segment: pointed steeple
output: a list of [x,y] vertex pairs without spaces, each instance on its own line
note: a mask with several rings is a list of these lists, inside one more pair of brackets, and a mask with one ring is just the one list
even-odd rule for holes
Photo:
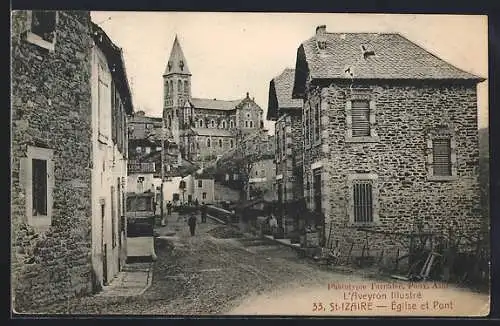
[[191,75],[187,63],[177,36],[176,34],[174,41],[168,62],[165,69],[164,75],[176,74]]

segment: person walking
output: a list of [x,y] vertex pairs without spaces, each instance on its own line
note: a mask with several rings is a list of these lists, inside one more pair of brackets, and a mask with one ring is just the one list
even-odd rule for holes
[[271,229],[273,236],[276,235],[278,227],[278,223],[276,218],[274,214],[272,213],[269,221],[269,225]]
[[167,204],[167,215],[171,215],[172,209],[172,204],[169,200]]
[[188,223],[189,227],[191,236],[194,236],[195,234],[196,223],[197,221],[196,216],[195,214],[191,214],[188,220]]
[[206,223],[207,207],[205,203],[203,202],[202,201],[201,212],[201,223]]

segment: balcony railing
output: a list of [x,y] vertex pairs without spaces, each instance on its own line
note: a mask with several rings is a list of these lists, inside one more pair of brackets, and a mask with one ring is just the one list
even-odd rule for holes
[[155,167],[155,163],[149,162],[145,162],[147,163],[129,163],[128,166],[128,172],[131,173],[155,173],[156,171]]

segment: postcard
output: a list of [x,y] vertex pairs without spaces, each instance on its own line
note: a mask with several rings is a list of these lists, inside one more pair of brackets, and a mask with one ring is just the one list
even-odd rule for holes
[[315,316],[486,316],[490,313],[488,91],[487,16],[474,15],[180,12],[133,12],[18,10],[12,12],[11,38],[12,132],[11,273],[12,315],[176,315]]

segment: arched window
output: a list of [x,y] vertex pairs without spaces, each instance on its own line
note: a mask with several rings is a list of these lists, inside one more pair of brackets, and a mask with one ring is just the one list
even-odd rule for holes
[[222,122],[222,128],[225,129],[226,129],[226,122],[224,119]]
[[215,128],[215,120],[211,120],[211,128]]
[[245,128],[248,128],[248,122],[249,121],[245,120]]
[[189,81],[184,81],[184,91],[187,95],[189,93],[188,82]]
[[230,147],[233,148],[234,144],[232,138],[230,141]]
[[249,124],[250,128],[253,128],[253,121],[249,121]]
[[178,80],[178,92],[181,93],[182,91],[182,81],[180,80]]
[[201,129],[204,125],[204,123],[203,119],[199,119],[199,126]]
[[219,139],[219,147],[223,148],[221,147],[223,147],[223,143],[222,139]]
[[207,143],[207,147],[210,147],[211,146],[210,139],[211,138],[207,138],[206,145]]
[[234,127],[234,123],[231,119],[229,123],[230,128],[233,128]]

